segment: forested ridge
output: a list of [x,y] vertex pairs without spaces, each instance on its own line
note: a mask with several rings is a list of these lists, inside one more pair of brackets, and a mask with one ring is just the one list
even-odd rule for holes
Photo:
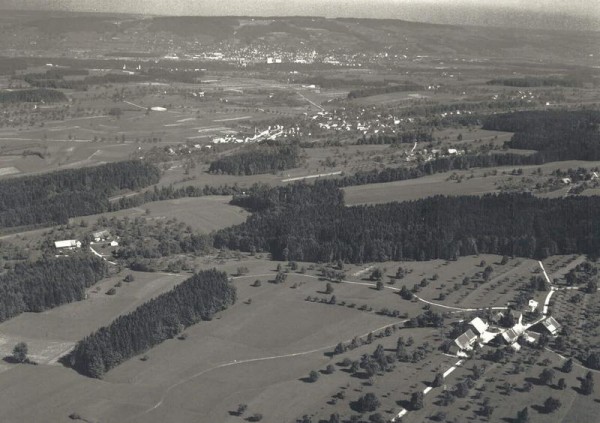
[[577,110],[573,111],[559,110],[547,110],[545,111],[527,111],[494,115],[488,117],[484,122],[483,129],[514,132],[513,138],[505,144],[511,148],[520,149],[537,150],[545,162],[567,160],[600,160],[600,111],[592,110]]
[[234,203],[255,210],[245,223],[217,232],[214,239],[214,247],[271,252],[274,259],[325,262],[339,260],[355,263],[372,261],[405,260],[454,259],[459,256],[486,253],[537,258],[555,254],[600,253],[600,216],[596,211],[600,206],[600,197],[571,197],[563,199],[540,199],[527,194],[509,194],[450,197],[438,196],[416,201],[368,206],[346,207],[340,190],[331,181],[321,181],[313,185],[297,184],[276,188],[256,186],[249,195],[235,197]]
[[297,143],[276,144],[267,142],[251,146],[246,149],[216,160],[211,163],[209,168],[209,172],[214,173],[222,173],[236,175],[251,175],[267,173],[285,170],[299,166],[301,155],[301,149]]
[[200,272],[183,282],[172,290],[145,303],[129,314],[119,317],[108,326],[102,328],[80,341],[66,359],[69,365],[84,375],[99,378],[107,371],[130,358],[151,348],[167,339],[174,337],[185,328],[202,320],[210,320],[214,314],[235,303],[236,299],[236,288],[229,282],[226,273],[214,269]]
[[85,289],[107,275],[108,271],[106,263],[97,257],[81,255],[68,257],[49,258],[34,262],[17,263],[14,269],[0,276],[0,322],[16,316],[24,312],[39,312],[56,307],[62,304],[83,300],[85,296]]
[[7,179],[0,181],[0,227],[9,227],[42,224],[64,224],[71,217],[101,213],[109,210],[109,196],[123,189],[135,190],[159,182],[160,172],[154,165],[135,160],[105,164],[99,166],[57,171],[49,173]]

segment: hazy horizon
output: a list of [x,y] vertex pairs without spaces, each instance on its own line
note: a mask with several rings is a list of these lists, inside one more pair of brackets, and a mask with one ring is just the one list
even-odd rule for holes
[[499,0],[493,1],[477,0],[371,0],[367,2],[358,0],[229,0],[225,2],[178,0],[167,2],[154,0],[0,0],[0,9],[31,10],[48,10],[82,12],[130,13],[159,15],[238,16],[319,16],[330,17],[385,18],[444,24],[529,27],[534,28],[587,30],[600,30],[600,6],[586,0],[573,0],[569,1],[555,0]]

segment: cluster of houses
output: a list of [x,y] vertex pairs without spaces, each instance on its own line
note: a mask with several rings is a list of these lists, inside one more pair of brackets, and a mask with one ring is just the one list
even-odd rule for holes
[[[256,130],[254,136],[239,137],[234,134],[228,134],[222,137],[217,137],[212,139],[212,144],[233,143],[254,143],[265,140],[275,140],[282,136],[287,137],[287,133],[284,129],[283,125],[273,125],[264,130],[260,131]],[[292,134],[296,131],[288,132]]]
[[511,327],[507,329],[490,326],[490,324],[477,317],[470,321],[468,325],[469,327],[465,332],[455,339],[450,347],[448,352],[455,355],[465,357],[473,350],[476,345],[482,346],[491,342],[500,345],[506,345],[518,352],[521,348],[520,342],[525,342],[532,345],[536,344],[542,332],[546,332],[551,336],[556,336],[560,333],[561,326],[554,317],[550,316],[545,317],[537,321],[530,325],[524,325],[522,321],[522,313],[515,324]]

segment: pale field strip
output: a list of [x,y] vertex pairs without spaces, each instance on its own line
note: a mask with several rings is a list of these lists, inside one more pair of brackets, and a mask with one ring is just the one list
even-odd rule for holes
[[251,116],[241,116],[243,117],[238,117],[222,119],[213,120],[213,122],[223,122],[240,120],[249,119],[253,117]]
[[281,180],[281,182],[289,182],[303,180],[307,179],[311,179],[330,176],[341,175],[342,171],[336,171],[334,172],[311,175],[306,176],[289,178]]
[[15,167],[11,167],[0,168],[0,176],[4,176],[11,175],[19,173],[21,173],[21,171]]

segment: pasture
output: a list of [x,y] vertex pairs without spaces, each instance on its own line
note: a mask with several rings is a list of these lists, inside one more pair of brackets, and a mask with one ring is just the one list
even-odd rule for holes
[[[475,168],[463,171],[459,170],[435,174],[416,179],[348,187],[344,188],[346,205],[371,204],[379,204],[394,201],[410,201],[437,195],[448,195],[452,196],[465,195],[481,195],[500,192],[502,187],[531,189],[535,186],[536,182],[548,179],[548,175],[559,169],[564,170],[582,167],[588,169],[596,167],[595,162],[571,161],[549,163],[538,166],[508,166],[488,168]],[[568,187],[563,185],[559,190],[535,194],[545,197],[562,196],[566,194]],[[545,178],[534,174],[539,167]],[[523,174],[513,175],[513,171],[518,171],[520,168]]]
[[[238,404],[248,404],[243,419],[260,412],[266,421],[293,422],[304,414],[313,414],[315,419],[327,419],[331,413],[354,414],[355,401],[367,392],[374,392],[382,403],[378,410],[389,419],[405,408],[412,392],[426,390],[436,374],[451,368],[458,360],[436,350],[444,339],[443,330],[432,328],[404,328],[404,321],[422,313],[425,307],[446,315],[448,323],[464,315],[461,310],[504,305],[508,298],[501,290],[520,278],[528,280],[540,265],[534,260],[512,259],[501,265],[499,256],[485,255],[465,257],[455,261],[367,263],[361,266],[345,264],[343,284],[321,280],[319,266],[299,262],[295,272],[285,263],[280,263],[288,276],[284,283],[274,284],[278,263],[266,260],[261,255],[230,258],[223,254],[195,258],[196,268],[218,268],[230,274],[238,290],[238,303],[209,320],[186,329],[182,338],[169,340],[109,371],[102,380],[91,380],[57,364],[56,357],[83,336],[184,280],[185,275],[133,272],[134,282],[119,282],[128,271],[103,281],[88,290],[88,299],[38,314],[28,313],[1,324],[2,353],[9,354],[14,342],[24,340],[31,344],[32,357],[39,360],[39,366],[4,364],[0,384],[11,387],[11,394],[0,399],[6,421],[67,422],[71,412],[93,422],[233,422],[241,420],[235,414]],[[512,418],[516,409],[504,410],[500,407],[505,382],[516,392],[526,380],[534,380],[543,367],[538,362],[547,357],[553,366],[559,366],[562,360],[550,351],[539,356],[529,349],[510,358],[505,365],[478,358],[456,368],[444,381],[450,387],[469,374],[473,365],[487,364],[485,374],[468,397],[476,405],[488,395],[496,409],[494,418]],[[381,344],[387,354],[394,354],[398,337],[410,340],[409,353],[420,351],[417,362],[399,362],[370,378],[362,371],[352,374],[342,360],[355,361]],[[476,415],[477,407],[460,400],[450,406],[435,405],[442,388],[435,388],[426,395],[424,411],[409,411],[403,421],[420,422],[440,410],[461,421]],[[521,406],[539,404],[556,389],[535,384],[534,389],[526,395],[512,394]],[[582,400],[573,389],[582,373],[579,369],[566,377],[569,388],[560,412],[564,416]],[[405,301],[397,293],[402,284],[415,285],[425,278],[429,281],[417,294],[423,301]],[[482,270],[482,260],[494,269],[487,283],[463,285],[453,291],[451,286],[466,276],[475,281]],[[557,257],[545,261],[552,278],[577,262],[571,257]],[[347,346],[354,337],[359,340],[357,347],[331,357],[330,353],[340,341]],[[383,270],[384,289],[378,290],[369,274],[378,267]],[[28,392],[28,407],[10,401],[11,396],[20,397]],[[514,362],[525,362],[523,371],[513,375]],[[393,281],[398,265],[405,270],[405,277]],[[64,398],[48,408],[51,385],[53,398]],[[398,310],[399,317],[388,317],[382,310]],[[318,380],[310,382],[307,375],[314,370],[319,374]],[[116,295],[106,295],[107,290],[117,285]],[[438,297],[447,287],[448,292],[444,300]],[[335,371],[329,375],[325,369],[331,364]],[[334,291],[325,291],[329,282]]]

